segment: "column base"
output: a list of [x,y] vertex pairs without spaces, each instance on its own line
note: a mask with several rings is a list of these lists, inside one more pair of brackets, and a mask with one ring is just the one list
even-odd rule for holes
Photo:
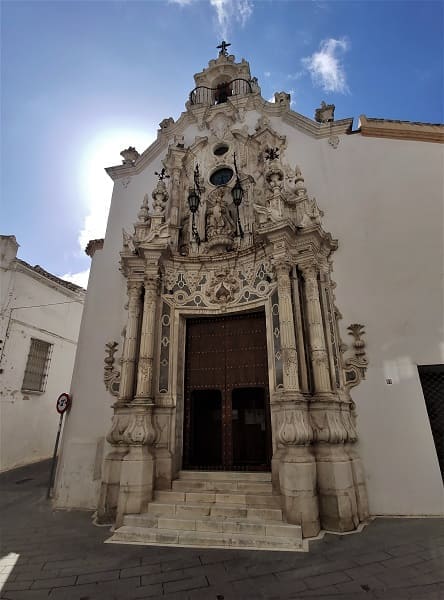
[[353,531],[359,524],[360,520],[358,516],[357,503],[351,463],[347,454],[342,444],[321,444],[315,446],[317,474],[317,482],[319,497],[319,507],[321,524],[323,529],[339,532]]
[[104,472],[102,480],[101,487],[96,516],[97,522],[101,524],[110,524],[114,523],[117,509],[119,495],[122,460],[128,451],[128,449],[125,445],[115,447],[109,452],[104,461]]
[[282,500],[283,512],[288,523],[301,525],[303,537],[312,537],[317,535],[320,530],[318,499],[316,492],[316,462],[308,446],[292,446],[286,448],[280,462],[279,473],[279,482]]
[[144,445],[131,446],[128,454],[123,458],[121,471],[119,496],[116,519],[116,527],[120,527],[123,522],[123,517],[127,514],[138,514],[146,510],[148,503],[153,499],[153,493],[155,470],[155,462],[150,449]]
[[355,490],[357,505],[357,511],[360,522],[366,521],[369,517],[369,509],[367,492],[365,478],[365,474],[362,461],[352,444],[346,444],[345,449],[349,458],[351,463],[352,473]]

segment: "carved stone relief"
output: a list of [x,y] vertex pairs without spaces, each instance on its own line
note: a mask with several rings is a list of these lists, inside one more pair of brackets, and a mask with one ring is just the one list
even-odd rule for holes
[[107,390],[114,396],[118,397],[120,384],[120,370],[115,368],[115,356],[118,346],[118,342],[112,341],[114,342],[108,342],[105,346],[106,355],[104,361],[104,383]]

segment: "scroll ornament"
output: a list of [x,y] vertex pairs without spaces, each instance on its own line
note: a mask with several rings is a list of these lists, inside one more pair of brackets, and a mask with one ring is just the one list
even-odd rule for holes
[[345,385],[349,389],[359,384],[364,379],[368,365],[368,361],[365,348],[366,344],[362,337],[365,333],[363,325],[355,323],[348,327],[349,334],[353,336],[352,348],[347,348],[347,350],[353,352],[352,356],[346,357],[344,360]]

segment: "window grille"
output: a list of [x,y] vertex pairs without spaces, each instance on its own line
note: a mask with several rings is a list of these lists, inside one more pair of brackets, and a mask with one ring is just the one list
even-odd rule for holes
[[38,339],[31,338],[31,344],[26,366],[22,387],[22,391],[28,391],[43,392],[45,389],[48,371],[52,350],[52,344]]

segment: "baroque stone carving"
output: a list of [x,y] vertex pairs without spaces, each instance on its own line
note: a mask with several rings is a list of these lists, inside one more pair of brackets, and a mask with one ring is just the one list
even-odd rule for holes
[[151,410],[147,410],[147,411],[132,413],[129,419],[129,423],[123,434],[123,439],[128,445],[137,446],[144,446],[142,445],[152,446],[156,440],[157,434],[155,429]]
[[125,430],[128,426],[129,420],[129,415],[125,414],[114,414],[111,426],[106,438],[109,443],[113,445],[125,444],[124,435]]
[[227,269],[222,269],[213,273],[213,276],[208,285],[206,295],[212,303],[223,305],[233,301],[239,289],[239,282],[232,272]]
[[319,123],[325,123],[334,121],[334,117],[335,105],[333,104],[327,104],[323,100],[320,107],[316,109],[315,114],[315,120]]
[[206,236],[208,244],[208,248],[219,251],[231,248],[235,231],[235,224],[228,211],[225,199],[226,187],[219,187],[209,196],[208,201],[206,219]]
[[149,220],[149,207],[148,194],[145,194],[144,197],[143,202],[140,209],[138,213],[138,221],[142,223],[147,223]]
[[134,165],[135,161],[139,158],[140,154],[139,153],[135,148],[130,146],[130,147],[121,151],[120,154],[123,158],[122,163],[126,165]]
[[114,342],[108,342],[105,346],[106,355],[104,361],[105,364],[104,369],[104,383],[107,390],[114,396],[118,397],[119,393],[120,379],[120,371],[114,367],[115,362],[115,358],[114,356],[117,350],[118,346],[118,342],[112,341]]
[[347,388],[352,388],[359,384],[365,376],[368,365],[368,360],[366,356],[365,341],[361,338],[365,334],[364,325],[353,323],[348,328],[349,334],[353,336],[352,348],[345,347],[353,352],[353,356],[344,358],[345,367],[344,369],[345,375],[345,383]]
[[304,445],[310,444],[313,439],[313,433],[307,409],[299,408],[286,409],[279,415],[278,424],[278,431],[277,436],[280,443],[285,446]]
[[159,179],[158,183],[152,193],[153,203],[153,215],[163,215],[165,211],[165,207],[168,199],[168,194],[165,182],[163,179]]

